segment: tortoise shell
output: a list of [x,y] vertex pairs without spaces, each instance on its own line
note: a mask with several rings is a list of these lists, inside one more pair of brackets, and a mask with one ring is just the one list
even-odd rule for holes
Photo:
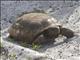
[[[54,42],[54,39],[58,37],[58,35],[61,35],[59,34],[66,36],[68,38],[70,38],[74,36],[74,34],[72,30],[65,28],[63,28],[61,24],[57,23],[59,22],[51,16],[47,15],[49,14],[43,13],[34,12],[36,13],[31,12],[33,13],[28,13],[23,15],[16,19],[16,22],[10,27],[8,31],[9,31],[10,37],[14,38],[13,39],[25,42],[29,44],[36,43],[40,43],[38,44],[45,43]],[[45,38],[39,39],[38,39],[42,34],[42,38],[43,37]]]
[[[16,23],[13,24],[8,31],[9,31],[11,37],[18,40],[23,41],[24,41],[31,44],[34,40],[35,41],[36,38],[42,34],[45,35],[43,36],[47,38],[47,37],[51,38],[55,37],[56,38],[57,37],[59,33],[59,28],[58,30],[59,26],[57,24],[57,20],[45,13],[27,13],[29,14],[25,14],[21,16],[18,18],[17,19]],[[53,31],[54,29],[54,33]],[[50,32],[51,31],[53,32]]]

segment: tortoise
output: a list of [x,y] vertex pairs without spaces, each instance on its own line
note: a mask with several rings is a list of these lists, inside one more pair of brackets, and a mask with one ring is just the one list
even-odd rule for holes
[[[10,37],[16,40],[23,41],[29,44],[35,43],[38,44],[46,44],[52,42],[56,41],[55,40],[55,37],[56,39],[59,35],[63,35],[67,37],[68,38],[70,38],[74,36],[74,32],[72,30],[65,28],[62,27],[61,23],[57,23],[59,22],[54,18],[46,13],[39,11],[37,12],[31,12],[24,14],[23,15],[18,17],[16,20],[16,22],[12,24],[12,25],[9,29],[8,31],[10,35]],[[42,40],[38,38],[41,38],[42,36]]]

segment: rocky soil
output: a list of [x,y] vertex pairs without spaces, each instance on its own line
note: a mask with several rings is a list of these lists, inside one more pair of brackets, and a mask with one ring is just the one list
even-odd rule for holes
[[[1,1],[1,24],[0,22],[1,26],[1,46],[2,48],[0,50],[1,50],[0,55],[1,56],[0,59],[3,60],[80,60],[80,1]],[[25,11],[31,11],[35,8],[40,9],[45,11],[45,12],[49,14],[55,18],[63,24],[63,26],[68,28],[74,31],[75,35],[74,37],[70,39],[66,39],[66,38],[61,36],[57,38],[56,37],[56,42],[53,44],[48,45],[44,46],[43,47],[38,49],[37,51],[30,48],[21,46],[16,43],[15,43],[12,41],[8,41],[9,32],[8,34],[7,30],[12,24],[13,23],[15,22],[16,17],[20,14]],[[62,40],[66,40],[67,42],[67,43],[64,41]]]

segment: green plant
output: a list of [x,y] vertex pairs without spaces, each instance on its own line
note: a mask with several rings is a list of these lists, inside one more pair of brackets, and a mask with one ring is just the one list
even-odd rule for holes
[[19,44],[25,47],[27,47],[28,46],[26,42],[22,42]]
[[16,60],[16,53],[11,52],[9,56],[9,59],[13,60],[11,59]]
[[32,49],[36,50],[40,48],[42,46],[38,44],[34,44],[33,42],[32,47]]

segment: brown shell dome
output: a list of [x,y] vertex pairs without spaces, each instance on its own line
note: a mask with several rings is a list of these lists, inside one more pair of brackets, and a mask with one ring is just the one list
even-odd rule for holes
[[[27,43],[32,43],[39,35],[43,34],[45,37],[48,37],[48,36],[51,38],[52,36],[50,36],[48,34],[50,34],[49,30],[52,28],[54,31],[55,31],[52,35],[54,35],[55,36],[56,35],[56,38],[59,33],[58,30],[60,30],[58,29],[59,27],[56,25],[56,22],[57,20],[54,19],[54,18],[52,18],[52,17],[45,13],[28,13],[28,14],[25,14],[23,15],[17,19],[16,23],[15,23],[10,27],[10,29],[8,30],[10,34],[11,37],[13,37],[14,39],[21,40],[21,41],[26,41]],[[48,29],[49,27],[50,29]],[[48,29],[48,32],[47,29]],[[57,29],[55,30],[55,29]],[[47,33],[49,33],[47,34]],[[54,29],[53,29],[54,28]],[[46,32],[45,32],[46,31]],[[56,32],[56,33],[55,32]]]

